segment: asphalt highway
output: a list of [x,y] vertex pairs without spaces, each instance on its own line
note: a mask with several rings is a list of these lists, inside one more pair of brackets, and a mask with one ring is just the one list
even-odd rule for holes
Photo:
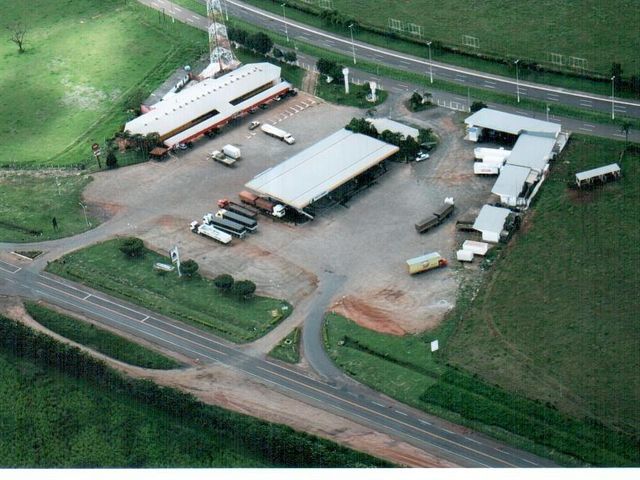
[[144,339],[203,363],[219,363],[239,370],[289,396],[405,441],[438,457],[464,467],[556,467],[551,461],[501,444],[488,438],[430,416],[397,402],[361,385],[353,383],[335,383],[328,380],[316,380],[294,367],[287,367],[260,357],[253,357],[243,352],[242,347],[231,344],[198,329],[157,314],[132,304],[95,291],[82,285],[0,260],[0,294],[20,295],[27,298],[40,299],[81,314],[101,323]]

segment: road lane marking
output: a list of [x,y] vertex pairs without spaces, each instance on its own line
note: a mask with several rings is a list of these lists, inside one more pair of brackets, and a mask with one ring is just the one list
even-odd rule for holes
[[534,462],[528,460],[524,458],[522,458],[523,461],[530,464],[535,465],[533,466],[538,466],[538,464]]
[[[43,286],[57,291],[64,294],[81,300],[83,298],[82,297],[74,295],[73,294],[57,288],[55,287],[39,281],[35,282]],[[83,292],[79,291],[82,293],[86,293],[87,292]]]
[[[11,270],[0,266],[0,270],[2,270],[8,273],[13,274],[14,274],[21,270],[21,267],[16,267],[10,264],[7,264],[5,265],[9,265],[15,269],[13,270]],[[3,261],[2,263],[4,263]]]
[[372,401],[372,403],[380,407],[385,408],[387,408],[384,405],[379,403],[375,401]]
[[584,123],[583,125],[586,127],[595,128],[596,128],[595,125],[589,124]]
[[440,429],[450,434],[457,435],[457,433],[442,427],[440,427]]
[[[486,88],[495,89],[496,87],[497,86],[493,85],[486,84],[482,87]],[[521,93],[522,95],[522,92]]]
[[581,127],[580,127],[577,129],[588,132],[593,132],[593,129]]
[[422,419],[418,419],[419,422],[430,426],[433,425],[433,424]]
[[466,437],[463,438],[467,439],[467,440],[477,444],[482,445],[482,443],[472,438],[464,436]]
[[614,133],[613,136],[619,137],[621,138],[625,138],[627,137],[623,134],[618,133]]
[[87,300],[92,294],[89,294],[87,295],[83,298],[83,300]]
[[408,416],[408,414],[398,410],[394,410],[394,412],[404,416]]
[[78,288],[74,286],[58,280],[52,277],[43,275],[44,274],[38,274],[39,278],[50,281],[79,292],[83,294],[86,294],[87,292]]

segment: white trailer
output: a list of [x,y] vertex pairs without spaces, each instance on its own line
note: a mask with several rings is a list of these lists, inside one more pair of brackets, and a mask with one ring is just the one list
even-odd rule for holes
[[474,155],[476,159],[481,160],[486,162],[488,157],[501,158],[503,164],[510,155],[512,150],[507,150],[502,147],[498,148],[476,147],[478,148],[474,148]]
[[285,142],[290,145],[296,142],[293,136],[287,132],[269,124],[263,124],[260,129],[266,134]]
[[222,149],[222,151],[226,156],[231,158],[235,160],[239,160],[241,157],[241,152],[239,148],[229,144],[226,144]]
[[474,174],[479,175],[498,175],[500,171],[501,166],[493,164],[489,164],[482,162],[474,162]]
[[233,240],[231,235],[205,223],[200,224],[196,221],[192,221],[190,225],[191,232],[201,235],[206,236],[215,240],[223,244],[228,244]]

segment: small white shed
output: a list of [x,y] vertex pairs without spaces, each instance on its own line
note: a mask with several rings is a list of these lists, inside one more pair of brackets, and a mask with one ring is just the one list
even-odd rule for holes
[[505,222],[508,216],[511,212],[509,209],[487,205],[484,205],[474,223],[473,228],[482,233],[482,240],[486,242],[498,243],[500,239],[500,234],[504,228]]

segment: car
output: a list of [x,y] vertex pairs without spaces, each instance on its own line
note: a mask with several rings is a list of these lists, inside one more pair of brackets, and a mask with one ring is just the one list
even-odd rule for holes
[[268,108],[268,104],[261,104],[260,106],[261,110],[262,108],[263,110]]
[[296,96],[298,94],[298,90],[297,88],[293,88],[286,93],[291,96]]
[[180,150],[185,150],[189,148],[187,144],[182,143],[178,143],[177,145],[176,143],[176,148]]
[[255,114],[253,113],[257,112],[258,108],[257,107],[253,107],[248,110],[249,115],[250,114]]
[[277,96],[276,98],[275,96],[275,101],[279,102],[280,101],[282,100],[282,96]]
[[428,159],[430,157],[428,153],[420,151],[417,155],[415,159],[416,162],[419,162]]
[[249,125],[249,130],[253,130],[258,127],[261,123],[260,121],[251,121]]

